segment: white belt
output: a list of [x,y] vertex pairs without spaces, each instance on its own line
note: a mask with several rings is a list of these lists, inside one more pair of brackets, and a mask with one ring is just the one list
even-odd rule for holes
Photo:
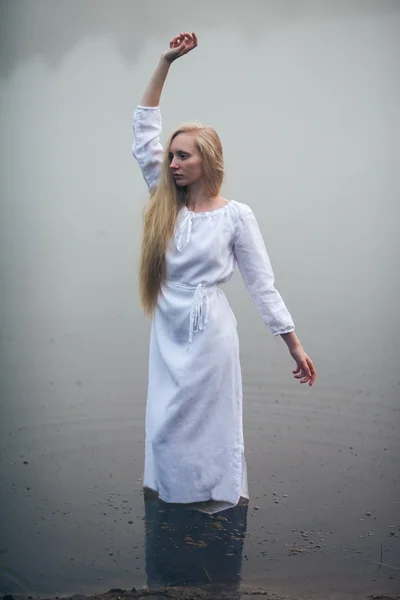
[[187,285],[169,280],[168,279],[165,283],[172,286],[189,290],[194,290],[189,320],[189,337],[187,349],[188,351],[190,349],[193,338],[193,333],[205,330],[208,323],[209,316],[210,302],[209,296],[207,292],[210,290],[219,290],[218,286],[215,285],[211,286],[207,286],[201,283],[197,285],[197,287]]

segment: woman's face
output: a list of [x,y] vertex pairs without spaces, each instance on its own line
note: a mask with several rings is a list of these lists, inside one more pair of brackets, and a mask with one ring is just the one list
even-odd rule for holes
[[202,159],[198,150],[195,144],[195,135],[192,133],[180,133],[172,141],[169,154],[170,162],[170,166],[176,185],[180,187],[192,184],[200,180],[203,175],[203,170]]

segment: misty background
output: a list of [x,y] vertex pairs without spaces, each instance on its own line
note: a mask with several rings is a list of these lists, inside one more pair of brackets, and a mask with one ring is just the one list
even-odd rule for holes
[[[270,495],[267,479],[276,472],[302,511],[315,502],[312,515],[341,523],[357,537],[353,516],[375,507],[383,519],[376,539],[386,536],[389,523],[399,524],[399,400],[400,396],[399,275],[400,4],[396,0],[199,2],[121,1],[2,0],[0,4],[0,267],[2,535],[7,565],[36,579],[46,569],[49,592],[62,579],[58,570],[65,553],[90,555],[100,542],[94,507],[101,504],[104,490],[124,490],[136,515],[141,514],[140,478],[142,473],[149,324],[139,304],[137,278],[142,212],[148,194],[141,173],[131,154],[133,111],[170,38],[182,31],[197,32],[199,47],[172,65],[161,100],[164,139],[182,122],[194,120],[213,125],[222,139],[226,165],[225,197],[249,204],[256,214],[275,272],[277,286],[293,316],[301,343],[316,365],[318,377],[312,390],[292,379],[293,362],[281,340],[273,338],[263,324],[238,274],[224,288],[238,321],[244,382],[245,436],[252,499]],[[83,570],[65,574],[66,580],[91,587],[93,579]],[[101,563],[105,578],[119,580],[118,566]],[[271,522],[291,524],[281,506]],[[352,489],[329,505],[329,499],[348,482]],[[65,534],[61,547],[54,551],[56,532]],[[67,513],[55,521],[60,506],[65,504]],[[250,570],[262,572],[255,558]],[[367,546],[376,558],[377,546]]]

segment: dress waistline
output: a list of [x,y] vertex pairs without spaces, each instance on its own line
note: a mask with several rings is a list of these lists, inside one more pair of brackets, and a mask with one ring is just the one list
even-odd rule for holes
[[190,350],[193,338],[193,334],[196,332],[205,330],[209,320],[210,300],[207,292],[210,291],[221,290],[217,285],[208,285],[200,283],[196,286],[191,286],[178,282],[166,279],[165,284],[174,287],[194,291],[189,320],[189,337],[187,350]]

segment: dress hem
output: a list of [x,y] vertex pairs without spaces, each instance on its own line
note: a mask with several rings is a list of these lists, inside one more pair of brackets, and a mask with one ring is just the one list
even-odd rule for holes
[[149,494],[168,504],[183,506],[189,509],[199,510],[208,514],[212,514],[238,506],[240,504],[249,504],[249,495],[244,493],[240,494],[235,502],[231,502],[226,500],[213,498],[212,496],[205,497],[201,499],[197,499],[189,502],[175,502],[170,500],[166,500],[160,495],[159,491],[148,486],[143,486],[143,491],[145,494]]

